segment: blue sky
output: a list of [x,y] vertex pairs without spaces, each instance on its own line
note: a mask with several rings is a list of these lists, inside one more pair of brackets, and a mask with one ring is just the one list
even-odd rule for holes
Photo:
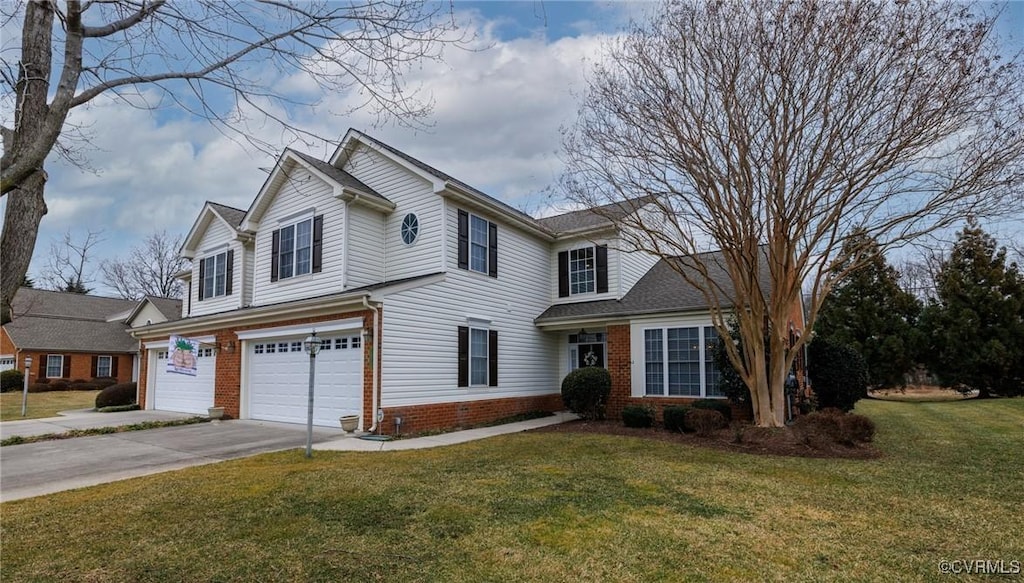
[[[624,2],[454,2],[459,22],[477,35],[473,51],[449,51],[443,63],[426,64],[413,70],[408,78],[433,94],[435,106],[430,129],[415,131],[389,124],[375,128],[371,116],[360,113],[342,119],[317,111],[299,119],[313,132],[339,140],[349,127],[356,127],[520,208],[533,213],[552,212],[550,189],[561,171],[559,128],[572,122],[588,62],[598,54],[602,43],[634,17],[641,17],[653,4]],[[150,233],[164,228],[171,234],[186,233],[206,199],[246,209],[267,175],[259,169],[273,166],[273,157],[221,135],[202,121],[168,108],[154,113],[105,99],[74,113],[74,121],[84,126],[93,138],[87,154],[92,173],[50,159],[47,198],[50,210],[42,224],[30,275],[39,279],[51,244],[70,228],[77,239],[83,237],[87,227],[104,230],[93,261],[96,293],[107,293],[97,272],[101,260],[124,255]],[[998,29],[1012,51],[1024,51],[1024,0],[1005,5]],[[325,159],[333,150],[333,142],[297,148]],[[994,224],[997,236],[1021,236],[1019,225]],[[280,136],[271,126],[253,129],[270,142]],[[326,105],[345,106],[347,96],[329,96]]]

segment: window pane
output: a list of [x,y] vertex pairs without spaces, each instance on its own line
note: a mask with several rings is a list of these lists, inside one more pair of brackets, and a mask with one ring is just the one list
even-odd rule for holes
[[311,272],[312,225],[312,219],[310,219],[296,224],[295,239],[295,245],[296,249],[295,258],[295,275],[307,274]]
[[668,394],[683,396],[700,396],[701,392],[700,363],[700,341],[698,328],[672,328],[667,330],[668,336],[668,345],[669,379]]
[[111,376],[111,357],[100,356],[102,357],[98,357],[97,364],[97,377],[107,377]]
[[664,373],[662,329],[655,330],[645,330],[645,393],[649,395],[660,395],[664,394]]
[[570,250],[569,274],[570,280],[570,294],[591,293],[595,291],[595,271],[594,250],[592,246],[587,248]]
[[470,268],[475,271],[487,273],[488,232],[488,222],[476,216],[471,215],[470,244]]
[[63,357],[60,355],[48,355],[47,358],[46,377],[51,378],[60,378],[63,373]]
[[470,380],[472,385],[486,385],[488,382],[488,331],[481,329],[471,329],[470,350]]
[[725,396],[724,392],[720,389],[719,384],[721,380],[721,372],[716,365],[714,361],[714,350],[719,341],[719,337],[717,331],[714,327],[704,327],[705,357],[705,385],[706,395],[711,396]]
[[225,295],[226,291],[225,283],[226,281],[226,253],[223,253],[216,256],[216,274],[214,286],[214,295],[220,296]]
[[211,297],[215,295],[215,276],[216,266],[215,257],[210,257],[203,260],[205,265],[203,266],[204,272],[203,285],[204,291],[204,297]]
[[280,229],[279,260],[279,278],[282,279],[292,277],[293,273],[294,247],[294,225]]

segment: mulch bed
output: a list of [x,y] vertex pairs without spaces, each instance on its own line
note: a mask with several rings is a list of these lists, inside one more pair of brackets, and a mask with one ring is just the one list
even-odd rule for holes
[[813,448],[794,435],[790,428],[763,428],[746,425],[742,426],[741,441],[737,443],[737,429],[729,428],[713,432],[705,436],[689,433],[670,432],[660,428],[632,428],[624,426],[620,421],[589,421],[578,420],[544,427],[533,430],[539,432],[574,433],[586,433],[627,436],[757,455],[774,455],[796,457],[853,459],[872,459],[881,457],[881,452],[870,444],[862,444],[851,446],[835,443],[824,444],[817,439]]

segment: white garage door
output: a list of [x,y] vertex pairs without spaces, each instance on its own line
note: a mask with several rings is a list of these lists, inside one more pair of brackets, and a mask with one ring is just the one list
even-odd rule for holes
[[214,385],[216,358],[211,348],[200,348],[197,353],[197,376],[191,376],[167,371],[167,351],[157,351],[154,393],[154,409],[179,412],[185,412],[206,415],[209,407],[214,406]]
[[[302,346],[302,337],[248,341],[248,356],[249,416],[254,419],[299,423],[305,423],[307,419],[309,368],[309,358]],[[340,415],[361,415],[363,378],[362,340],[360,334],[339,334],[323,335],[324,345],[316,359],[314,411],[314,425],[338,427]]]

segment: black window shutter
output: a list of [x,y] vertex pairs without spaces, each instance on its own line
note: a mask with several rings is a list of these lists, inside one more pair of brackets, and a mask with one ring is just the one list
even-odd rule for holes
[[231,295],[233,290],[233,250],[228,250],[226,260],[226,274],[225,295]]
[[118,373],[118,366],[119,356],[111,356],[111,363],[110,376],[117,379]]
[[272,233],[271,266],[271,281],[277,281],[279,276],[279,263],[278,258],[280,242],[280,231],[275,229]]
[[495,387],[498,386],[498,332],[495,330],[489,330],[489,386]]
[[38,369],[37,378],[47,378],[46,372],[47,368],[46,366],[48,357],[44,354],[45,355],[39,355],[39,365]]
[[199,260],[199,279],[198,298],[201,302],[204,298],[205,284],[204,286],[205,264],[206,263],[205,258]]
[[98,356],[92,356],[91,363],[91,371],[90,378],[96,378],[98,374]]
[[469,216],[467,212],[460,209],[458,212],[458,268],[463,269],[469,269]]
[[322,270],[322,251],[323,229],[323,215],[314,216],[313,225],[312,258],[312,273],[320,273]]
[[606,293],[608,290],[608,250],[606,245],[600,245],[596,247],[596,283],[597,293]]
[[565,297],[569,296],[569,251],[561,251],[558,255],[558,277],[559,297]]
[[494,223],[489,223],[488,238],[488,253],[489,275],[491,277],[497,278],[498,273],[497,268],[497,225]]
[[70,379],[71,363],[71,355],[65,354],[63,357],[63,365],[62,378],[66,378]]
[[458,326],[458,387],[469,387],[469,328],[464,326]]

